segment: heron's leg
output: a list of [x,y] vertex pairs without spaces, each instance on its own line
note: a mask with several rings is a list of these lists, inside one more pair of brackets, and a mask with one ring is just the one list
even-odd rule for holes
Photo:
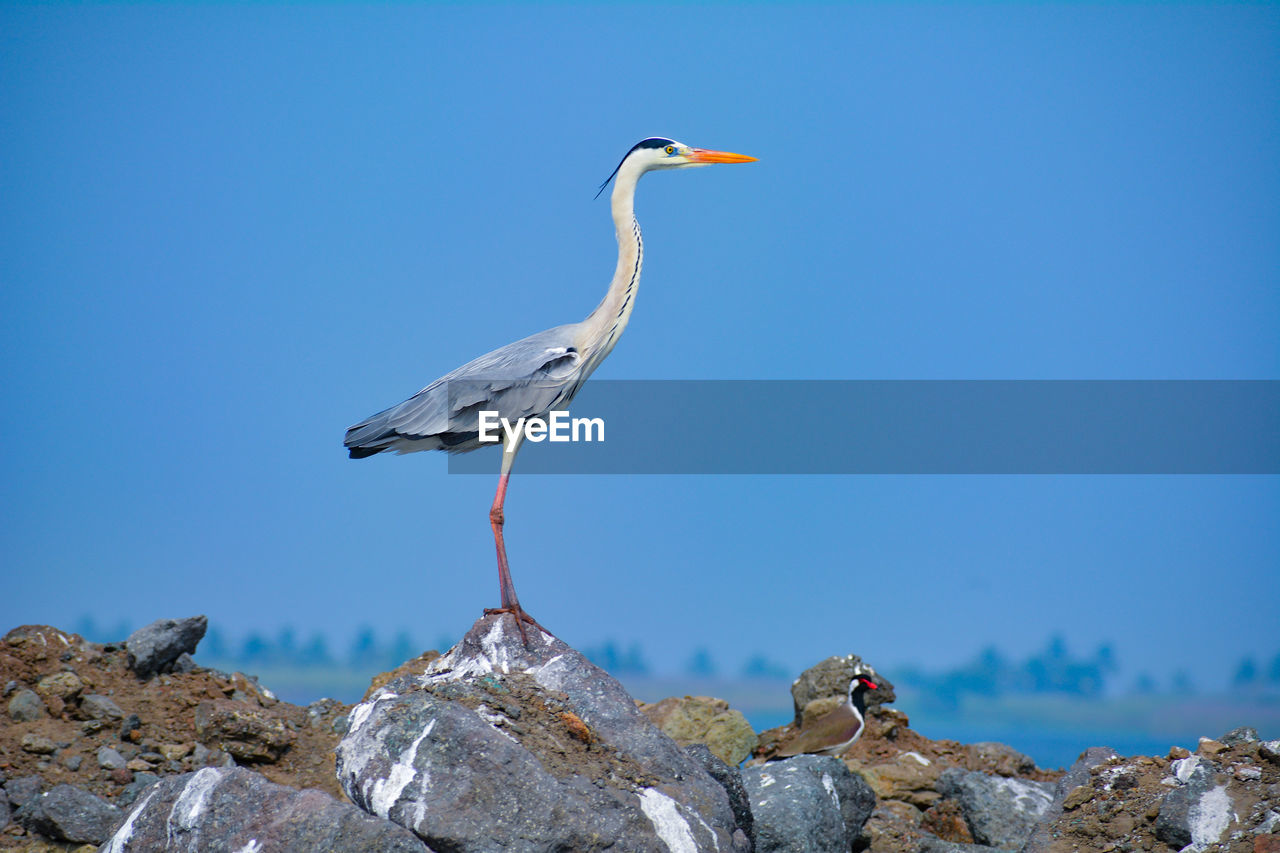
[[524,626],[525,621],[537,626],[536,621],[523,610],[519,603],[511,577],[505,546],[503,531],[505,520],[503,508],[511,470],[516,452],[522,440],[522,435],[518,434],[510,447],[504,447],[503,462],[494,501],[490,511],[490,521],[494,536],[498,562],[500,595],[500,607],[495,609],[486,609],[486,614],[499,613],[510,613],[514,615],[523,641],[527,644],[527,637]]

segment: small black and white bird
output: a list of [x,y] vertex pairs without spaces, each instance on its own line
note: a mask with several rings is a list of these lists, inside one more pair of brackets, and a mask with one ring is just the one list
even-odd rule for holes
[[829,712],[811,721],[806,721],[791,739],[783,743],[774,754],[772,758],[784,758],[804,754],[841,755],[860,737],[865,728],[866,698],[868,691],[877,689],[877,684],[866,674],[859,672],[850,681],[846,701]]

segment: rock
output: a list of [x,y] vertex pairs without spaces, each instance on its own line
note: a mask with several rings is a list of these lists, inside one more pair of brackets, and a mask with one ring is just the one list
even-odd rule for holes
[[978,772],[949,768],[939,776],[938,792],[957,800],[976,842],[1002,848],[1020,848],[1027,842],[1052,801],[1054,785],[1046,783],[992,776]]
[[607,849],[742,850],[733,840],[737,825],[724,788],[645,717],[615,680],[555,637],[528,625],[526,646],[508,614],[480,618],[456,647],[430,664],[423,675],[394,679],[349,713],[350,728],[336,750],[339,781],[351,800],[366,810],[407,827],[432,846],[458,853],[474,851],[593,850]]
[[[403,663],[394,669],[374,676],[361,701],[369,699],[373,693],[393,680],[406,676],[421,675],[425,673],[429,665],[441,655],[437,650],[429,650]],[[332,702],[333,700],[319,700]]]
[[1035,761],[1028,756],[1004,744],[996,742],[978,742],[965,747],[972,761],[971,768],[1002,776],[1010,777],[1028,774],[1036,770]]
[[861,835],[862,828],[875,807],[875,797],[868,785],[837,758],[829,756],[803,755],[743,769],[743,781],[750,797],[756,836],[755,853],[791,851],[811,853],[846,853]]
[[[1083,786],[1089,786],[1092,778],[1090,771],[1118,755],[1111,747],[1090,747],[1082,753],[1054,787],[1052,801],[1041,817],[1030,838],[1022,849],[1022,853],[1048,853],[1054,841],[1050,828],[1051,824],[1062,814],[1067,800],[1075,790]],[[1078,800],[1075,807],[1080,806]]]
[[207,631],[207,618],[201,615],[180,620],[166,619],[158,620],[132,633],[125,644],[128,652],[128,665],[138,676],[145,679],[170,669],[182,653],[194,653],[198,644]]
[[45,736],[29,732],[23,735],[21,739],[21,747],[23,751],[33,754],[42,755],[53,754],[57,749],[56,744],[49,738]]
[[36,692],[28,688],[20,688],[11,697],[8,704],[8,713],[11,719],[17,722],[33,722],[45,716],[46,710],[44,703]]
[[123,808],[130,808],[138,799],[141,794],[159,781],[159,777],[149,772],[137,773],[131,781],[125,783],[120,795],[116,799],[116,804]]
[[1070,791],[1061,805],[1062,810],[1067,811],[1073,810],[1094,798],[1095,792],[1091,785],[1081,785]]
[[9,822],[11,810],[7,794],[2,787],[0,790],[0,828],[7,826]]
[[271,783],[259,774],[243,768],[206,768],[196,772],[166,778],[145,792],[100,853],[143,853],[198,850],[243,851],[285,851],[291,853],[343,853],[368,850],[389,853],[429,853],[428,849],[408,831],[387,821],[365,814],[351,804],[341,803],[317,790],[302,791]]
[[939,802],[923,813],[920,825],[922,829],[945,841],[971,845],[974,840],[959,804],[955,800],[947,799]]
[[114,770],[126,767],[126,760],[116,749],[106,746],[102,746],[97,751],[96,758],[99,766],[104,769],[109,770]]
[[274,762],[295,742],[296,736],[282,716],[270,710],[231,700],[213,700],[199,703],[195,712],[195,728],[197,739],[209,745],[215,745],[242,762]]
[[706,744],[697,743],[685,746],[684,750],[726,790],[737,826],[754,845],[754,821],[750,806],[750,800],[744,785],[740,768],[728,764],[714,754]]
[[867,765],[855,759],[846,759],[847,765],[867,782],[879,799],[902,801],[920,809],[928,809],[940,800],[942,795],[936,790],[937,779],[944,768],[938,763],[921,764],[908,755],[899,755],[895,760],[877,765]]
[[37,693],[45,697],[55,697],[65,703],[71,701],[80,694],[84,686],[80,678],[74,672],[62,671],[41,678],[35,688]]
[[157,748],[160,755],[166,760],[175,761],[186,757],[192,750],[193,744],[188,743],[186,744],[160,744]]
[[78,755],[68,755],[64,757],[63,762],[64,766],[69,770],[73,772],[78,772],[83,762],[83,756],[76,754]]
[[127,741],[134,742],[140,739],[141,720],[137,714],[130,714],[122,723],[119,736],[122,741]]
[[15,809],[20,808],[29,801],[38,796],[43,790],[45,786],[44,780],[40,776],[31,775],[7,781],[4,786],[11,807]]
[[23,805],[15,816],[16,821],[30,832],[35,832],[55,840],[82,843],[100,844],[111,835],[123,817],[121,810],[95,795],[70,785],[60,784]]
[[640,710],[661,730],[683,747],[696,743],[705,744],[719,759],[732,766],[738,766],[756,747],[757,735],[741,712],[730,709],[726,701],[714,698],[686,696],[682,698],[671,697],[655,703],[641,705]]
[[1218,755],[1228,749],[1227,745],[1219,741],[1202,737],[1199,741],[1197,751],[1204,754],[1212,756]]
[[1162,801],[1153,829],[1158,839],[1178,848],[1190,847],[1194,851],[1201,851],[1218,842],[1233,820],[1233,804],[1226,785],[1215,785],[1215,777],[1221,770],[1216,764],[1198,756],[1191,756],[1172,763],[1169,768],[1181,785],[1168,793]]
[[804,719],[806,710],[812,703],[821,703],[818,708],[810,709],[810,714],[818,716],[845,701],[851,680],[858,674],[867,675],[877,685],[877,689],[866,694],[866,703],[868,710],[875,705],[892,703],[896,698],[893,685],[855,654],[835,656],[826,659],[806,670],[796,679],[791,688],[795,713],[794,725],[800,726]]
[[1229,747],[1244,743],[1255,742],[1259,740],[1259,736],[1257,730],[1251,727],[1239,727],[1226,733],[1217,740]]
[[1268,760],[1273,762],[1280,763],[1280,739],[1275,740],[1259,741],[1258,750],[1259,755]]
[[110,697],[96,694],[88,694],[81,698],[79,709],[81,718],[103,721],[113,721],[125,719],[125,713]]

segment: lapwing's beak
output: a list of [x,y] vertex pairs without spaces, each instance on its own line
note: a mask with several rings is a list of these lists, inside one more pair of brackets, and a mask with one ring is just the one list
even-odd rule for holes
[[868,687],[870,689],[878,689],[877,685],[873,682],[865,678],[860,678],[861,683]]
[[697,148],[692,148],[686,156],[693,162],[701,164],[726,163],[742,163],[758,161],[758,158],[740,154]]

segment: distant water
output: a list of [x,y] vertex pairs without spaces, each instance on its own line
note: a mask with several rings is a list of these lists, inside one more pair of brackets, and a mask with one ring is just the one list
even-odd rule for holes
[[925,736],[936,739],[951,739],[966,743],[993,741],[1004,743],[1031,757],[1040,768],[1069,768],[1084,750],[1093,746],[1108,746],[1122,756],[1145,755],[1165,755],[1173,745],[1194,749],[1198,742],[1198,737],[1188,737],[1179,742],[1138,732],[1108,731],[1091,732],[1042,730],[1013,732],[1007,730],[997,731],[959,724],[936,730],[921,731]]

